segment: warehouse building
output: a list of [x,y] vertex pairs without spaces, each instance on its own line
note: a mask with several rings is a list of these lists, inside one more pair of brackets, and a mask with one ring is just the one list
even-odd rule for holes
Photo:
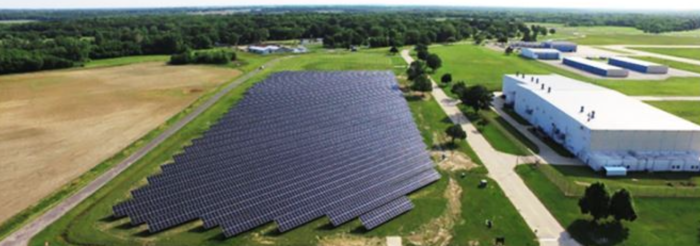
[[563,59],[563,63],[568,66],[604,77],[610,77],[623,78],[629,76],[629,71],[625,69],[594,61],[579,57],[567,57]]
[[553,49],[539,49],[529,48],[525,48],[521,50],[521,56],[531,59],[550,60],[560,60],[561,58],[561,54],[562,53],[557,50]]
[[666,66],[654,63],[636,59],[625,57],[613,57],[609,59],[609,64],[615,66],[620,67],[639,72],[643,73],[652,74],[667,74],[669,69],[668,66]]
[[560,41],[547,41],[543,43],[544,48],[553,49],[559,50],[559,51],[568,53],[577,52],[577,44],[572,42]]
[[605,170],[610,175],[624,175],[628,171],[683,171],[700,172],[700,126],[658,109],[613,90],[555,75],[541,76],[508,75],[503,78],[503,89],[506,105],[513,107],[516,112],[531,123],[537,130],[563,146],[596,171]]

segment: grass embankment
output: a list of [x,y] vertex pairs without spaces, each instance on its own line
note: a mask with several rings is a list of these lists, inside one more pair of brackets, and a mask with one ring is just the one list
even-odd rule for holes
[[612,222],[603,227],[593,227],[588,216],[581,215],[577,204],[578,198],[565,196],[558,187],[551,182],[540,169],[530,165],[521,165],[516,170],[527,185],[539,198],[556,218],[572,235],[576,240],[585,245],[648,245],[652,246],[659,245],[699,245],[698,236],[700,209],[697,205],[700,199],[664,198],[635,198],[636,207],[639,218],[633,222],[623,222],[621,227]]
[[[236,78],[231,78],[228,82],[223,84],[216,89],[208,92],[202,96],[196,101],[185,109],[161,125],[113,156],[97,165],[89,171],[83,174],[74,180],[58,189],[53,193],[40,201],[36,204],[20,212],[4,222],[0,226],[0,238],[4,238],[14,231],[54,206],[64,199],[78,191],[106,171],[123,160],[162,133],[174,123],[180,120],[188,114],[195,108],[212,96],[220,89],[224,87]],[[248,71],[270,60],[270,57],[250,56],[246,56],[245,60],[241,60],[246,64],[236,68],[243,71]],[[123,58],[118,58],[118,62],[100,62],[94,67],[113,65],[125,65],[146,62],[150,62],[152,58],[146,59],[140,57],[136,58],[132,57],[127,57]]]
[[638,47],[631,47],[630,49],[638,50],[653,53],[661,54],[671,56],[691,59],[700,61],[700,48],[660,48]]
[[[448,203],[445,197],[448,182],[446,178],[411,195],[412,201],[416,206],[415,211],[406,214],[368,233],[361,229],[357,220],[337,228],[329,229],[327,219],[321,219],[286,233],[275,233],[272,224],[229,239],[223,239],[220,229],[204,230],[195,222],[153,235],[144,232],[146,226],[132,227],[128,225],[128,219],[111,220],[111,206],[125,199],[129,191],[144,184],[144,178],[157,172],[160,165],[171,160],[173,154],[182,151],[182,147],[201,134],[243,96],[246,90],[272,72],[286,70],[341,70],[364,69],[391,69],[391,60],[381,52],[368,51],[351,54],[314,54],[299,56],[281,63],[250,80],[234,90],[203,114],[100,190],[32,240],[31,245],[43,245],[46,240],[55,244],[94,244],[127,245],[141,244],[166,245],[262,245],[270,243],[281,245],[303,245],[316,244],[320,240],[342,237],[346,240],[362,240],[392,235],[409,236],[411,232],[421,231],[424,226],[444,214]],[[456,244],[465,244],[459,240],[480,241],[485,245],[498,235],[532,241],[534,237],[512,206],[495,186],[479,194],[475,187],[479,179],[486,177],[482,172],[471,173],[465,184],[462,200],[479,206],[461,206],[463,217],[454,229],[460,232],[454,239]],[[410,101],[409,105],[416,116],[417,122],[428,145],[439,144],[440,135],[449,124],[442,119],[446,118],[435,101]],[[489,230],[483,226],[484,216],[502,221],[503,228]],[[464,143],[460,148],[473,157],[473,151]],[[484,204],[499,204],[499,207],[484,208]],[[453,176],[448,172],[443,172],[444,177]]]
[[700,102],[694,101],[650,101],[645,103],[647,103],[653,106],[685,119],[700,125]]

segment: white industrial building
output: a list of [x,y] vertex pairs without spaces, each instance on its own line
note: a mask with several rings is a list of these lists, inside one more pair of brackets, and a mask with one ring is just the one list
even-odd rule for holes
[[559,50],[553,49],[544,49],[528,48],[525,48],[521,49],[521,56],[531,59],[550,60],[560,60],[561,58],[561,53]]
[[559,143],[595,170],[618,171],[689,171],[700,172],[700,126],[651,106],[613,90],[555,75],[541,76],[507,75],[503,80],[503,89],[506,105],[512,106],[517,113],[555,141]]

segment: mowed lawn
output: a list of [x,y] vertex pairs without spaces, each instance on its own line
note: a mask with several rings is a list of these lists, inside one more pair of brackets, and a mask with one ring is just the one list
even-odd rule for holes
[[[518,72],[529,74],[557,74],[610,88],[628,95],[684,96],[700,96],[700,81],[696,78],[687,78],[675,77],[660,81],[618,80],[594,79],[566,70],[540,62],[519,57],[515,54],[508,56],[503,53],[480,46],[469,44],[457,44],[453,45],[434,45],[429,48],[430,52],[438,54],[443,59],[443,66],[432,76],[437,82],[444,73],[452,73],[454,82],[465,81],[467,85],[481,84],[492,90],[501,91],[503,74],[514,74]],[[447,87],[446,92],[453,97]]]
[[[535,63],[520,58],[515,54],[508,56],[503,53],[498,52],[479,46],[468,44],[458,44],[454,45],[438,45],[430,46],[429,51],[440,56],[443,66],[432,77],[438,82],[444,73],[451,73],[455,82],[464,81],[468,86],[479,84],[483,85],[492,90],[501,90],[502,79],[505,74],[514,74],[517,72],[531,74],[546,74],[550,73],[547,69],[542,67]],[[446,88],[446,92],[449,92],[449,88]]]
[[699,235],[700,221],[700,199],[660,198],[635,198],[635,204],[639,218],[633,222],[622,222],[623,227],[611,226],[600,228],[592,228],[589,216],[581,215],[577,203],[579,198],[567,197],[538,170],[528,165],[524,165],[517,168],[517,172],[524,180],[526,184],[539,198],[562,225],[581,243],[585,245],[627,245],[634,246],[638,245],[653,246],[678,245],[700,245]]
[[694,101],[651,101],[649,102],[645,102],[651,105],[673,114],[680,117],[700,125],[700,102]]
[[647,52],[660,54],[672,56],[677,57],[686,58],[700,61],[700,48],[661,48],[639,47],[630,47],[630,49],[638,50]]
[[697,31],[674,32],[659,34],[653,34],[645,33],[638,29],[631,27],[597,26],[566,26],[562,24],[548,23],[529,23],[546,27],[549,29],[553,28],[557,30],[556,34],[542,37],[539,40],[553,39],[558,40],[569,40],[584,45],[620,45],[624,44],[629,45],[700,45],[700,36]]
[[[336,228],[329,227],[327,219],[320,219],[286,233],[277,233],[273,224],[262,227],[235,237],[226,239],[218,228],[209,230],[203,229],[198,221],[152,235],[146,232],[146,225],[131,227],[127,218],[115,219],[111,218],[111,206],[127,198],[129,191],[145,184],[145,177],[157,173],[160,165],[171,161],[171,157],[192,140],[201,134],[233,105],[243,97],[245,90],[275,71],[298,70],[391,70],[396,64],[395,60],[383,49],[349,53],[342,52],[330,53],[323,52],[297,56],[281,62],[241,85],[170,139],[165,142],[66,215],[43,231],[31,241],[31,245],[43,245],[46,241],[54,245],[265,245],[313,245],[317,244],[336,245],[340,243],[356,243],[360,245],[385,242],[385,236],[403,236],[405,242],[409,236],[428,232],[425,227],[439,222],[433,222],[444,214],[449,205],[445,194],[449,183],[447,178],[457,174],[442,170],[443,179],[411,195],[415,209],[374,230],[366,232],[357,220]],[[486,178],[484,170],[470,173],[471,177],[463,182],[463,199],[474,205],[461,206],[462,214],[453,230],[461,234],[453,238],[455,245],[463,245],[473,241],[484,245],[501,235],[527,242],[534,242],[534,236],[497,186],[478,194],[472,194],[481,191],[475,188],[480,178]],[[434,101],[413,101],[409,103],[428,146],[441,143],[444,139],[441,135],[449,124],[443,120],[447,118]],[[483,224],[486,217],[503,221],[503,228],[489,231]],[[473,151],[464,143],[458,148],[470,156],[474,156]],[[497,203],[498,207],[488,206]],[[477,163],[479,158],[472,157]]]

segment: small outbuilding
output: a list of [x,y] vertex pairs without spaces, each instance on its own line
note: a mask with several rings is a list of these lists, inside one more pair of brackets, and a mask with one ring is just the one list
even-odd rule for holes
[[613,66],[603,63],[594,61],[579,57],[567,57],[563,59],[563,64],[584,71],[601,76],[605,77],[624,78],[629,75],[629,71],[625,69]]
[[543,43],[544,48],[553,49],[559,50],[561,52],[570,53],[577,52],[577,44],[572,42],[562,41],[547,41]]
[[668,66],[666,66],[646,61],[625,57],[610,57],[609,60],[609,64],[615,66],[620,67],[639,72],[643,73],[652,74],[667,74],[669,69]]
[[561,58],[561,54],[562,53],[557,50],[553,49],[543,49],[527,48],[523,48],[521,51],[521,56],[532,59],[547,60],[560,60]]

